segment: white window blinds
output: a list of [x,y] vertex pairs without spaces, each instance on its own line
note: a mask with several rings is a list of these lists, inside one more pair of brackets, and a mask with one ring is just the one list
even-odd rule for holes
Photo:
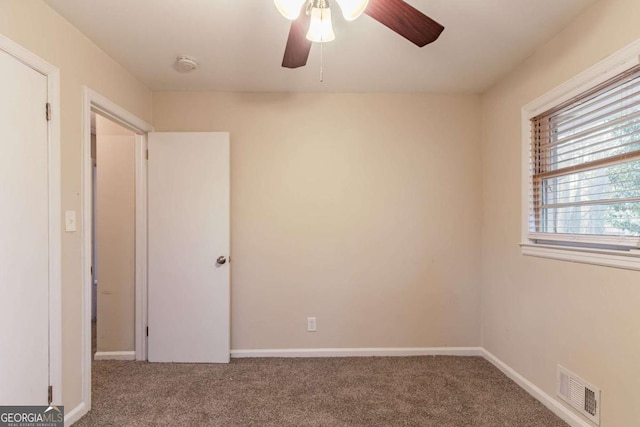
[[561,105],[531,119],[532,140],[530,157],[529,238],[538,241],[561,241],[579,244],[639,247],[640,237],[640,67],[636,67]]

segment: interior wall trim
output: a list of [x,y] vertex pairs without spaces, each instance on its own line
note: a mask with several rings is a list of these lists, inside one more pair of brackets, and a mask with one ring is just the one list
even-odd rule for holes
[[136,360],[136,351],[110,351],[108,352],[96,352],[94,355],[94,360],[124,360],[131,361]]
[[133,359],[118,359],[122,360],[146,360],[146,291],[147,287],[146,264],[146,134],[154,130],[152,126],[105,97],[86,86],[83,87],[81,168],[82,172],[81,186],[82,202],[82,264],[81,268],[82,286],[82,403],[71,412],[78,410],[77,420],[91,410],[91,294],[92,280],[91,276],[92,256],[92,243],[91,228],[93,220],[92,215],[92,190],[91,127],[91,114],[93,110],[130,130],[136,133],[136,232],[135,321],[135,349]]
[[64,426],[66,427],[70,426],[79,420],[83,416],[88,412],[83,401],[73,409],[65,414],[64,419]]
[[286,349],[245,349],[231,350],[231,358],[254,358],[277,357],[292,358],[301,357],[308,358],[331,357],[372,357],[415,356],[482,356],[482,349],[478,347],[412,347],[410,348],[308,348]]

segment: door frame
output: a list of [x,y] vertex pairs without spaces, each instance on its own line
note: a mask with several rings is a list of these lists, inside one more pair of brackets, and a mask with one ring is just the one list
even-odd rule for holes
[[147,164],[146,160],[147,144],[147,133],[154,131],[152,126],[88,87],[83,86],[83,113],[82,122],[83,126],[82,149],[82,216],[83,220],[82,231],[82,292],[83,310],[82,333],[82,394],[85,413],[91,409],[91,332],[92,278],[91,274],[92,258],[92,234],[91,230],[93,221],[92,202],[93,196],[91,146],[91,113],[95,112],[113,121],[135,133],[135,295],[135,333],[135,360],[146,360],[147,286]]
[[41,74],[47,78],[47,98],[51,108],[51,119],[47,122],[48,130],[48,174],[49,186],[48,190],[49,270],[49,383],[53,388],[53,405],[62,405],[62,291],[61,283],[62,259],[61,192],[60,115],[60,73],[58,68],[50,64],[0,33],[0,49]]

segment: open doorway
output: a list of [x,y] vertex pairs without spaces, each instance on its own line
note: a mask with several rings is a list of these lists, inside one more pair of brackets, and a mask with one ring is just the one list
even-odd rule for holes
[[[82,192],[83,196],[82,223],[83,246],[82,251],[83,310],[82,405],[69,419],[77,420],[91,409],[91,370],[94,354],[103,359],[146,360],[146,333],[147,315],[146,311],[147,275],[147,168],[146,160],[147,134],[153,131],[153,127],[101,95],[85,87],[83,105],[83,155]],[[133,263],[133,312],[131,312],[131,301],[122,304],[123,296],[131,297],[131,291],[114,297],[113,293],[102,297],[104,302],[119,303],[128,310],[125,326],[109,325],[106,317],[102,319],[104,329],[101,328],[101,291],[110,292],[106,283],[105,266],[101,266],[101,234],[100,230],[101,216],[100,196],[101,160],[106,160],[106,154],[101,154],[99,120],[106,120],[106,126],[115,125],[123,130],[105,132],[110,133],[121,133],[128,138],[133,138],[133,160],[133,226],[130,220],[126,221],[129,232],[125,234],[129,240],[133,234],[133,257],[127,256],[127,261]],[[101,346],[101,333],[104,339],[103,344],[108,345],[107,340],[115,338],[127,343],[126,348],[120,343],[109,348]],[[115,208],[110,215],[121,221],[118,216],[126,212],[130,219],[131,205],[125,209]],[[125,270],[130,281],[131,268]],[[109,207],[110,202],[103,202],[103,206]],[[129,165],[131,151],[127,151]],[[112,236],[107,234],[107,245]],[[95,348],[92,338],[96,334]],[[117,323],[124,318],[116,318]],[[129,347],[133,338],[133,348]],[[133,327],[131,321],[133,315]]]
[[92,348],[91,353],[94,360],[114,359],[123,360],[135,360],[135,159],[136,133],[96,112],[91,113],[92,203],[92,329]]

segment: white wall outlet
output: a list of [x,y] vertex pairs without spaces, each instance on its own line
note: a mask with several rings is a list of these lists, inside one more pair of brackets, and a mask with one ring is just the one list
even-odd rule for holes
[[317,321],[316,317],[308,317],[307,320],[307,331],[310,332],[316,332],[317,330]]
[[68,232],[75,232],[77,228],[76,221],[76,211],[70,210],[69,211],[65,211],[65,231]]

